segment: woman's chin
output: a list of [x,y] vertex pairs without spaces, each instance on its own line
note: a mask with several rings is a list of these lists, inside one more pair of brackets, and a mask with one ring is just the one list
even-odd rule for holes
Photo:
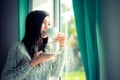
[[47,34],[46,36],[42,36],[42,38],[47,38]]

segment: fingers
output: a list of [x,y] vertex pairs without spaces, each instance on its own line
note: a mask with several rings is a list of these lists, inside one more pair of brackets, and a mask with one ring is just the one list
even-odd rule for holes
[[41,51],[40,51],[35,54],[34,55],[34,56],[38,56],[43,52]]
[[53,54],[44,54],[45,58],[49,59],[50,58],[55,57],[55,55]]
[[43,52],[41,51],[40,51],[36,54],[39,55]]
[[66,40],[66,36],[62,33],[58,33],[57,36],[54,41],[56,42],[65,41]]
[[39,57],[39,61],[42,63],[47,62],[45,61],[49,61],[55,58],[55,55],[53,54],[43,54],[43,55]]
[[54,41],[57,42],[59,42],[59,44],[61,48],[64,47],[65,43],[66,37],[63,33],[58,33],[58,34]]

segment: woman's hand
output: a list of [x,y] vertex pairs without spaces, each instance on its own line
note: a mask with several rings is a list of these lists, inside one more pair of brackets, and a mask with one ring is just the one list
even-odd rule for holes
[[[42,51],[41,51],[35,54],[31,61],[29,63],[33,67],[35,67],[37,65],[41,63],[43,63],[47,61],[49,61],[52,60],[56,56],[54,54],[42,54]],[[42,55],[41,54],[42,54]]]
[[57,42],[59,42],[59,46],[62,48],[63,48],[65,44],[66,36],[62,33],[58,33],[57,36],[54,41]]

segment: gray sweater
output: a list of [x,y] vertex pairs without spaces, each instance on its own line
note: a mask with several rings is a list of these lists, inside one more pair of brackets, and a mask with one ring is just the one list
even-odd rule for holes
[[60,53],[62,54],[58,54],[55,60],[53,62],[52,60],[38,65],[34,67],[31,67],[28,62],[29,60],[30,62],[31,58],[26,49],[23,43],[22,42],[18,42],[14,44],[13,44],[10,49],[8,55],[7,60],[5,65],[1,76],[1,80],[50,80],[50,77],[54,78],[55,80],[59,77],[60,77],[63,70],[64,64],[64,53],[63,51],[65,50],[61,49],[60,49],[58,53]]

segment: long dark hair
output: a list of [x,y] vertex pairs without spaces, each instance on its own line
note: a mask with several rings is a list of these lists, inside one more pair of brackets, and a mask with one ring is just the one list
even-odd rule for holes
[[33,57],[35,53],[38,53],[36,52],[43,50],[41,51],[45,52],[45,47],[48,41],[48,38],[42,38],[41,35],[41,29],[42,23],[45,17],[50,15],[46,12],[44,11],[40,11],[36,10],[38,11],[33,11],[28,14],[26,18],[26,22],[25,25],[26,23],[26,28],[25,35],[22,41],[27,49],[29,54],[30,54],[31,58]]

